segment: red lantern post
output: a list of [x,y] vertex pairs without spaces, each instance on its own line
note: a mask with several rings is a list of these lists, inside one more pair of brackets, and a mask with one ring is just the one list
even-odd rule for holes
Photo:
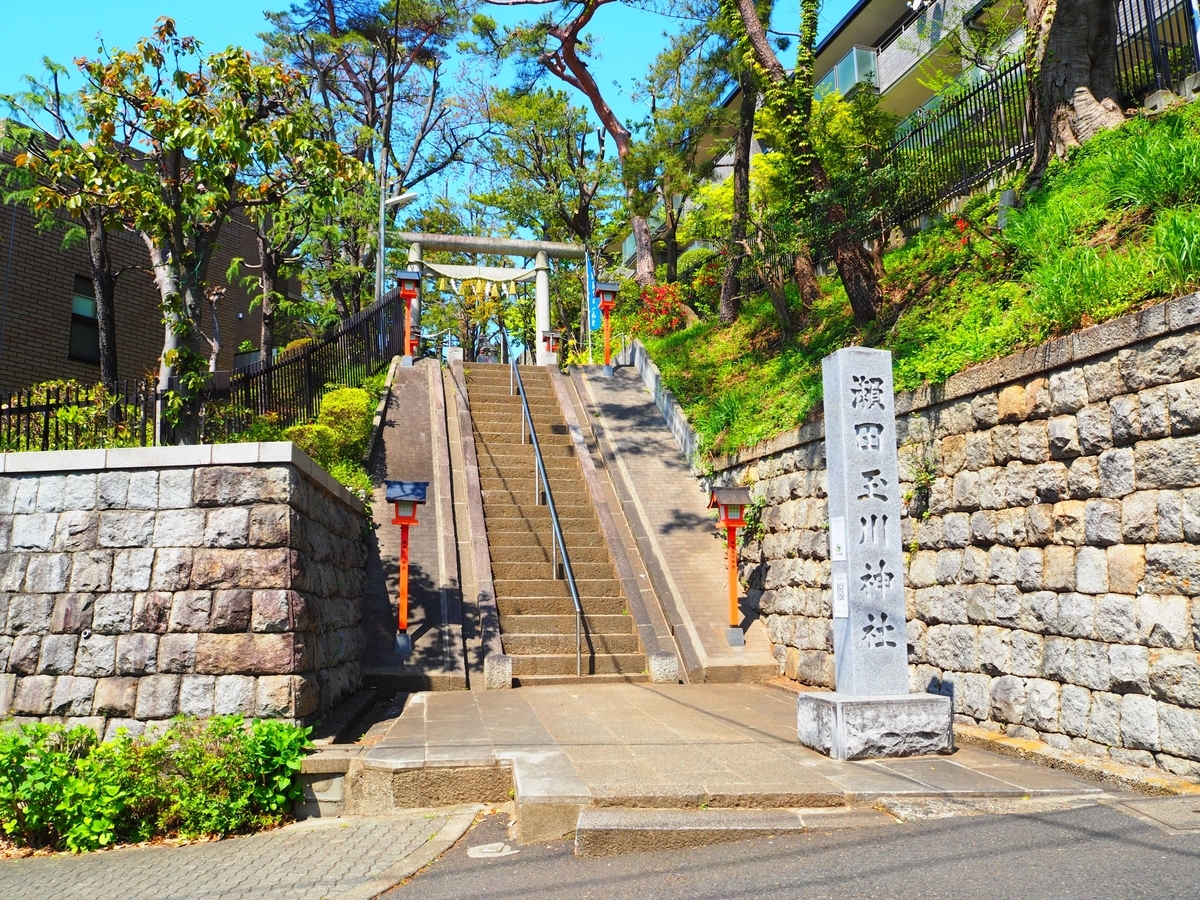
[[610,348],[610,314],[615,308],[618,284],[609,282],[597,282],[595,286],[595,293],[600,299],[599,305],[603,318],[604,352],[604,364],[607,368],[611,365]]
[[729,592],[729,628],[727,632],[727,640],[731,646],[744,646],[744,636],[740,625],[741,619],[738,603],[738,568],[736,538],[736,528],[745,526],[744,509],[750,502],[750,491],[745,488],[717,488],[712,489],[709,506],[718,510],[719,517],[718,524],[727,530],[727,557]]
[[412,337],[412,304],[419,296],[421,275],[417,272],[407,271],[402,271],[397,274],[397,282],[400,296],[405,302],[404,356],[411,357],[415,355],[417,340]]
[[409,527],[418,525],[417,506],[425,504],[428,482],[411,482],[386,480],[386,500],[394,504],[394,517],[391,523],[401,527],[398,603],[398,628],[395,647],[399,654],[408,655],[412,649],[411,639],[407,633],[408,623],[408,607]]

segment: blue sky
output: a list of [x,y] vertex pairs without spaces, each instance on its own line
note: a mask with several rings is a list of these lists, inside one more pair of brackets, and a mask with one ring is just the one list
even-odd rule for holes
[[[183,3],[149,0],[30,0],[6,4],[4,29],[0,29],[0,93],[19,90],[22,74],[38,72],[44,55],[69,66],[73,57],[96,54],[98,33],[109,46],[127,47],[149,32],[160,15],[174,16],[181,33],[194,35],[211,51],[234,43],[254,50],[262,45],[255,35],[266,28],[262,10],[284,8],[289,0],[275,0],[262,6],[263,0],[193,0]],[[666,43],[662,33],[673,26],[670,20],[614,4],[598,11],[592,32],[602,37],[598,49],[602,58],[592,67],[616,111],[623,116],[638,116],[621,96],[634,78],[640,76],[656,52]],[[852,0],[826,0],[819,23],[822,34],[832,27],[852,5]],[[776,24],[781,30],[794,31],[797,27],[798,0],[784,0],[776,5]],[[535,7],[524,7],[525,15],[535,15]],[[611,90],[614,81],[622,90]]]

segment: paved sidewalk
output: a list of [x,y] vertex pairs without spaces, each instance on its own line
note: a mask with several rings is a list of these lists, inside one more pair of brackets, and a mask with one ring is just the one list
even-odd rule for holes
[[[379,481],[372,498],[372,514],[376,529],[368,545],[367,582],[363,600],[363,670],[391,690],[452,689],[466,687],[462,642],[462,607],[457,562],[442,379],[437,361],[420,359],[414,367],[397,368],[372,475]],[[406,658],[395,653],[400,527],[391,524],[394,510],[385,499],[384,479],[429,482],[427,504],[419,508],[419,525],[410,528],[409,632],[414,652]]]
[[593,416],[608,464],[607,468],[654,585],[681,650],[690,680],[714,682],[761,681],[780,674],[764,625],[754,612],[743,609],[744,647],[732,648],[727,641],[729,599],[725,541],[707,507],[708,497],[688,467],[674,437],[634,367],[618,367],[611,378],[603,375],[600,366],[583,366],[579,368],[585,395],[582,399],[597,415]]
[[883,797],[936,798],[1102,795],[1097,784],[1034,764],[965,747],[950,756],[852,762],[834,761],[797,744],[795,694],[765,686],[741,684],[697,685],[568,685],[531,687],[513,691],[425,693],[414,696],[386,735],[360,758],[366,767],[393,771],[511,765],[521,840],[553,839],[573,831],[580,811],[589,807],[716,808],[767,809],[867,805]]
[[250,900],[369,900],[415,873],[453,845],[471,827],[480,806],[433,810],[412,810],[387,818],[352,818],[311,820],[254,835],[183,846],[150,846],[82,854],[0,861],[0,900],[28,900],[45,897],[67,900],[203,900],[210,898],[236,898]]

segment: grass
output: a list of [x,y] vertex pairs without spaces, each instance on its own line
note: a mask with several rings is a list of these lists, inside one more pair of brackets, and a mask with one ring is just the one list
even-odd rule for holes
[[833,278],[795,335],[784,341],[766,297],[748,298],[737,321],[725,327],[713,318],[661,338],[642,337],[650,353],[699,434],[703,450],[714,455],[745,448],[802,423],[821,395],[821,358],[844,345],[859,344],[892,351],[895,385],[900,390],[941,382],[965,368],[1178,295],[1200,286],[1200,104],[1193,103],[1154,117],[1139,116],[1050,165],[1040,189],[1025,196],[1002,233],[996,226],[999,191],[974,197],[959,216],[943,219],[884,256],[884,305],[877,322],[857,330],[841,286]]

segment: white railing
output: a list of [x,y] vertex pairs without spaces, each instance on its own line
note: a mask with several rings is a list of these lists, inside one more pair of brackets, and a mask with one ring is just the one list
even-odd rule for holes
[[879,48],[877,53],[876,86],[882,94],[902,78],[915,66],[926,57],[953,31],[960,27],[964,13],[977,6],[977,0],[936,0],[922,8],[921,13],[890,42]]

